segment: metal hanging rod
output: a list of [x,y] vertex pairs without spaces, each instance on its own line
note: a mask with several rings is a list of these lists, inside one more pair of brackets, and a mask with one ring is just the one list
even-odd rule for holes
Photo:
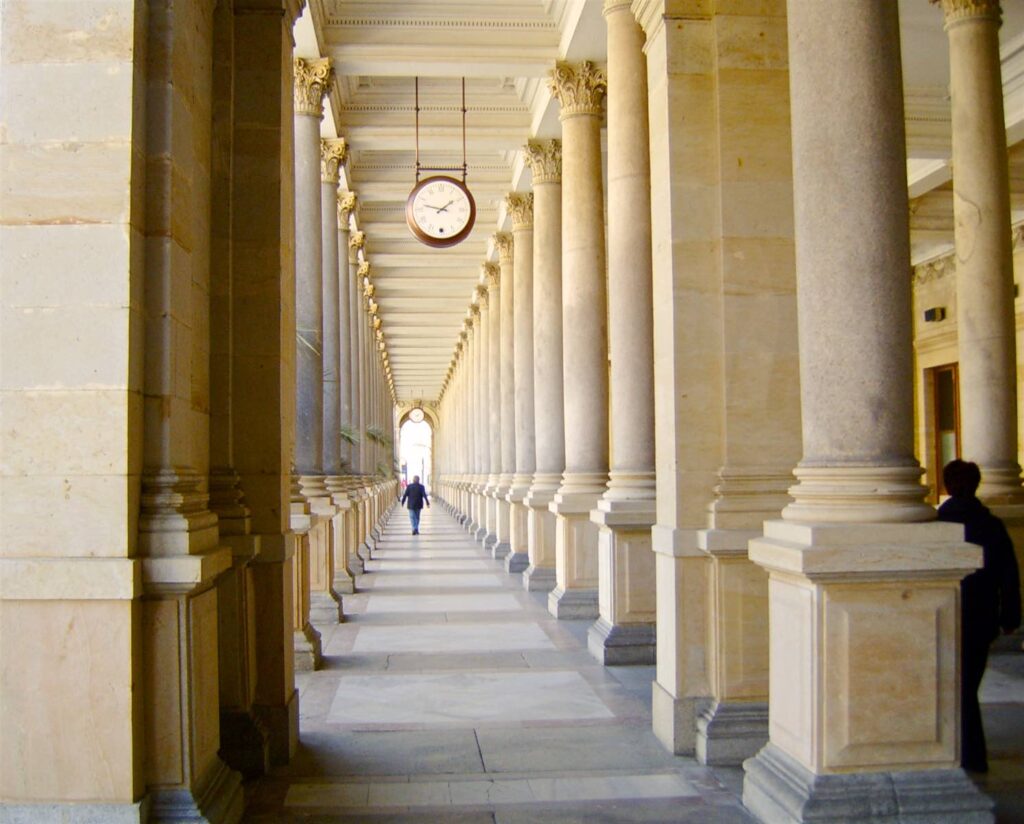
[[418,184],[422,171],[440,171],[455,172],[462,171],[462,183],[466,183],[468,173],[467,154],[466,121],[467,110],[466,103],[465,78],[461,78],[462,147],[463,161],[461,166],[426,166],[421,164],[419,146],[419,116],[420,112],[419,97],[419,80],[418,76],[414,78],[415,88],[415,177]]

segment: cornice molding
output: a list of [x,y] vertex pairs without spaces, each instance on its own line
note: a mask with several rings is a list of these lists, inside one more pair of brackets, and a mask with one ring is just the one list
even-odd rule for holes
[[605,72],[590,61],[583,61],[577,64],[558,62],[549,77],[549,88],[560,105],[560,119],[582,115],[599,116],[603,113],[602,103],[607,90],[607,81]]
[[321,182],[337,185],[340,180],[340,170],[347,162],[349,155],[348,146],[344,138],[321,138]]
[[293,58],[293,79],[294,109],[295,113],[319,118],[323,117],[323,98],[326,93],[333,74],[330,59],[307,60],[302,58]]
[[526,20],[481,18],[457,19],[438,17],[354,16],[326,15],[327,26],[342,28],[438,29],[455,30],[494,30],[536,32],[557,32],[558,28],[554,22],[546,20]]

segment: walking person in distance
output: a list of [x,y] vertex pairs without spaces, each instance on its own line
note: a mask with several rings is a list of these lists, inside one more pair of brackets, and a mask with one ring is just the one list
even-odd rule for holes
[[421,512],[424,504],[429,508],[430,504],[425,487],[419,483],[419,476],[414,476],[412,481],[405,489],[400,502],[406,505],[408,509],[413,535],[419,535],[419,524]]

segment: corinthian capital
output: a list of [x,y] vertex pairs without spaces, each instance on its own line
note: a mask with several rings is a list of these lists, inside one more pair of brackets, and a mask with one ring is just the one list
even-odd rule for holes
[[371,269],[369,261],[362,261],[358,266],[357,271],[357,275],[360,280],[371,277],[370,276]]
[[340,169],[348,160],[348,147],[344,138],[335,138],[333,139],[321,139],[321,182],[337,185],[340,178]]
[[350,232],[349,245],[350,249],[357,250],[355,251],[363,250],[365,245],[365,233],[361,231]]
[[350,217],[357,207],[357,197],[355,193],[350,191],[339,192],[337,202],[338,214],[338,218],[343,228],[348,229]]
[[1000,0],[931,0],[932,4],[941,5],[944,15],[944,20],[946,29],[957,23],[972,19],[986,19],[1001,25],[1001,7]]
[[607,87],[607,81],[605,73],[588,60],[579,64],[557,63],[549,78],[549,87],[561,106],[560,119],[580,115],[600,115],[602,111],[602,103]]
[[367,299],[371,299],[371,304],[373,298],[375,294],[375,288],[374,284],[370,283],[366,283],[363,287],[363,291],[364,295]]
[[513,192],[506,195],[506,203],[508,210],[511,215],[514,229],[530,228],[533,224],[533,210],[534,196],[532,192],[526,193],[517,193]]
[[496,264],[492,262],[486,262],[481,265],[481,282],[487,285],[488,289],[497,288],[500,283],[500,267]]
[[540,184],[552,182],[557,184],[561,179],[561,142],[557,140],[548,140],[544,141],[530,141],[524,148],[527,161],[531,168],[533,184]]
[[513,257],[513,238],[511,234],[506,232],[500,232],[493,235],[494,246],[498,253],[500,262],[507,263],[511,261]]
[[489,300],[489,294],[486,286],[481,284],[476,287],[476,303],[481,310],[484,310],[488,308]]
[[295,113],[313,116],[320,118],[323,114],[322,100],[328,89],[328,85],[332,76],[330,60],[326,58],[315,60],[306,60],[302,58],[294,58],[294,105]]

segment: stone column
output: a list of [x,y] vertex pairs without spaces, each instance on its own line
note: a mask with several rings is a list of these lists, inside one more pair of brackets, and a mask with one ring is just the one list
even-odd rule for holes
[[[750,559],[769,570],[770,658],[770,742],[745,765],[744,804],[763,821],[880,820],[991,821],[990,803],[958,767],[958,607],[960,578],[981,563],[980,548],[963,543],[960,525],[935,522],[914,456],[908,222],[898,8],[871,0],[853,0],[840,4],[795,0],[788,5],[803,445],[793,498],[780,520],[766,522],[764,537],[750,542]],[[827,108],[838,87],[845,90],[846,107]]]
[[467,521],[465,525],[468,532],[474,536],[480,525],[478,524],[479,510],[474,489],[477,483],[478,469],[477,459],[478,449],[478,441],[482,435],[479,425],[478,410],[478,363],[479,313],[475,304],[471,303],[467,311],[466,327],[467,337],[466,413],[467,423],[467,475],[465,488]]
[[485,357],[483,372],[486,379],[484,416],[487,423],[487,439],[484,445],[484,463],[486,479],[483,491],[485,513],[483,547],[493,553],[498,542],[497,531],[497,507],[494,494],[498,484],[500,469],[500,429],[495,425],[500,425],[500,410],[494,402],[500,395],[500,295],[496,292],[492,294],[488,274],[488,264],[483,264],[480,269],[479,286],[481,297],[482,315],[485,319],[484,332],[486,336]]
[[489,435],[488,428],[489,416],[487,407],[489,398],[488,385],[488,357],[489,341],[487,324],[488,316],[488,303],[486,289],[481,285],[477,285],[474,309],[477,316],[477,324],[475,365],[476,369],[475,416],[477,431],[475,460],[476,476],[474,487],[477,510],[477,528],[474,534],[476,540],[483,543],[487,536],[487,499],[485,493],[489,455]]
[[502,438],[503,434],[501,417],[502,379],[502,341],[504,334],[503,301],[499,266],[489,262],[482,264],[481,278],[487,287],[489,295],[489,364],[488,387],[489,462],[488,493],[490,498],[492,541],[491,550],[494,558],[504,557],[508,552],[508,503],[503,499],[504,490],[502,483]]
[[631,10],[629,0],[605,0],[604,9],[608,32],[608,303],[610,366],[611,469],[608,489],[589,517],[599,528],[599,617],[588,633],[588,648],[604,664],[653,663],[655,656],[655,569],[650,530],[656,519],[655,505],[650,173],[646,68],[643,33]]
[[295,130],[295,218],[296,326],[296,431],[295,462],[303,495],[309,502],[328,498],[323,481],[323,318],[322,235],[319,128],[323,113],[322,100],[332,75],[329,59],[307,61],[296,57],[294,66]]
[[515,441],[514,304],[514,280],[511,261],[500,251],[508,244],[498,243],[496,235],[495,242],[500,261],[493,270],[501,284],[500,295],[501,328],[500,345],[500,382],[499,415],[501,456],[499,486],[497,491],[498,509],[499,542],[495,557],[506,557],[511,550],[510,537],[510,506],[508,499],[514,477],[516,448]]
[[350,362],[350,435],[352,442],[350,446],[350,461],[352,474],[357,477],[362,471],[361,454],[361,442],[362,438],[359,409],[361,404],[360,383],[360,327],[362,312],[362,288],[359,256],[365,245],[365,234],[361,231],[350,231],[348,256],[349,266],[349,334]]
[[533,334],[533,193],[510,193],[505,199],[513,223],[512,248],[514,295],[514,319],[515,445],[516,453],[515,474],[508,495],[510,506],[509,531],[511,552],[506,559],[506,569],[513,574],[523,573],[528,566],[528,509],[523,501],[529,490],[536,464],[534,427]]
[[606,488],[608,477],[608,405],[607,318],[604,223],[600,134],[603,97],[607,83],[603,72],[588,61],[577,65],[559,63],[550,77],[551,90],[560,103],[563,138],[562,214],[562,264],[563,362],[566,466],[561,485],[549,507],[556,515],[556,586],[549,596],[549,610],[558,618],[596,618],[598,614],[598,585],[597,528],[588,517]]
[[561,230],[561,143],[555,140],[530,142],[524,150],[531,169],[534,194],[533,353],[535,442],[536,470],[524,502],[528,508],[527,524],[529,565],[523,573],[524,587],[529,590],[549,591],[555,586],[555,517],[548,509],[560,484],[565,467],[562,343]]

